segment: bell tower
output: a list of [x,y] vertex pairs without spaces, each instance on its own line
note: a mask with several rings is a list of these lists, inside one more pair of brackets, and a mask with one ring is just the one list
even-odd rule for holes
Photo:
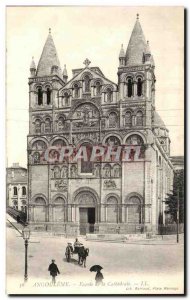
[[[155,100],[154,94],[155,88],[155,80],[154,69],[155,67],[153,57],[150,50],[149,41],[146,42],[144,34],[142,30],[141,25],[139,19],[139,14],[137,14],[137,18],[129,41],[127,49],[125,53],[122,45],[119,56],[118,81],[119,91],[119,98],[123,104],[123,107],[129,106],[131,111],[139,109],[136,108],[140,107],[143,115],[143,121],[142,123],[143,127],[148,127],[149,129],[151,125],[152,115],[152,110],[154,110]],[[138,116],[133,115],[132,124],[134,126],[138,126]]]
[[[40,134],[53,133],[54,129],[53,119],[53,110],[59,107],[57,94],[59,89],[64,86],[68,79],[66,68],[64,69],[63,74],[61,69],[59,60],[52,36],[50,28],[49,33],[44,46],[37,68],[33,57],[30,67],[29,90],[29,97],[30,119],[29,134]],[[41,116],[40,118],[36,117],[40,114]],[[48,118],[47,120],[46,115]]]

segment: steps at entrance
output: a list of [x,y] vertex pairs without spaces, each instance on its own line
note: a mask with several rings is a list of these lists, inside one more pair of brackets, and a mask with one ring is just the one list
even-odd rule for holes
[[153,236],[149,234],[150,235],[144,234],[86,234],[86,240],[93,241],[117,241],[124,242],[129,240],[133,241],[137,241],[150,239],[154,238]]

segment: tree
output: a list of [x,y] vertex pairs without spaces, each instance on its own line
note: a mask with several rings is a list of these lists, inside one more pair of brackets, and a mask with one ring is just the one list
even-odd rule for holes
[[170,215],[173,222],[177,222],[177,204],[178,190],[179,192],[179,223],[183,223],[184,221],[184,170],[177,170],[174,175],[173,186],[173,192],[172,194],[168,194],[168,197],[165,202],[167,206],[167,208],[166,213]]

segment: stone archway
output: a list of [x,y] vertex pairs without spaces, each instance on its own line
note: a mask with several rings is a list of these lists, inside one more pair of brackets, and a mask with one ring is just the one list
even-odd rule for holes
[[87,188],[87,189],[84,188],[77,193],[74,199],[75,208],[76,212],[76,221],[79,222],[79,226],[80,234],[83,235],[87,233],[93,233],[94,231],[94,226],[98,219],[98,210],[97,199],[95,191],[91,191],[91,190]]

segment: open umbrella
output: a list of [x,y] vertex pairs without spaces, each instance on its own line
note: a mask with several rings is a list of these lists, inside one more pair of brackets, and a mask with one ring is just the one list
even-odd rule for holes
[[104,268],[99,265],[95,265],[91,267],[90,270],[92,272],[97,272],[103,269]]

